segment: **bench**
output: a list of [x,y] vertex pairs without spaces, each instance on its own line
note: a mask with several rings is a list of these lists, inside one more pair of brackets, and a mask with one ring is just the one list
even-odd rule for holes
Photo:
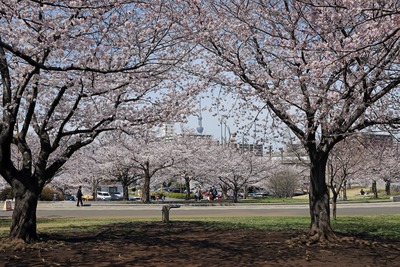
[[167,223],[169,223],[169,213],[170,209],[175,208],[180,208],[180,205],[175,205],[176,204],[172,205],[164,205],[162,208],[162,222]]

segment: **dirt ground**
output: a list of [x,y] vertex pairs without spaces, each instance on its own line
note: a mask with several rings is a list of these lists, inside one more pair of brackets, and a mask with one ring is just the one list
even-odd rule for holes
[[308,245],[299,241],[298,237],[304,233],[296,232],[275,232],[259,230],[242,230],[222,231],[217,229],[211,224],[196,222],[174,221],[168,224],[160,222],[136,222],[113,225],[96,233],[69,233],[46,236],[41,235],[42,241],[25,247],[19,246],[10,246],[6,239],[0,240],[0,266],[183,266],[322,266],[364,266],[400,266],[400,242],[387,240],[373,240],[366,237],[340,237],[340,241],[327,245]]

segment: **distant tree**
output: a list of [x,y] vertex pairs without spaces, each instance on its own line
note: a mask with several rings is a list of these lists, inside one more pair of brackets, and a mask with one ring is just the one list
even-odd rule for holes
[[13,194],[12,192],[12,188],[10,187],[7,187],[3,188],[0,192],[0,200],[5,201],[6,199],[10,199],[11,198]]
[[393,183],[400,182],[400,162],[399,143],[395,142],[392,146],[388,146],[383,155],[382,160],[381,162],[383,167],[381,172],[380,177],[385,183],[385,189],[386,195],[391,195],[391,183]]
[[[129,167],[130,177],[133,179],[141,177],[142,185],[142,193],[141,200],[145,203],[150,203],[150,189],[151,179],[158,173],[165,169],[170,168],[174,165],[176,158],[173,148],[174,144],[167,139],[159,138],[152,130],[143,128],[141,132],[136,132],[132,134],[121,133],[116,141],[114,138],[109,136],[108,143],[104,140],[101,148],[96,153],[101,156],[106,155],[110,158],[115,158],[110,162],[125,162],[124,166]],[[109,163],[109,171],[114,169],[115,165]],[[121,170],[121,165],[118,165],[117,169]]]
[[269,161],[262,157],[257,156],[254,152],[245,152],[231,146],[218,146],[208,158],[207,162],[209,163],[209,172],[212,176],[217,178],[216,180],[223,191],[231,190],[234,202],[238,201],[239,192],[243,190],[245,186],[258,183],[267,178],[267,173],[271,170],[272,166]]
[[334,219],[336,219],[337,201],[339,194],[343,189],[343,199],[347,200],[346,186],[349,179],[354,178],[356,175],[361,173],[365,168],[365,163],[370,159],[365,152],[367,152],[361,144],[354,138],[349,138],[351,139],[346,139],[337,144],[331,152],[328,161],[328,177],[329,181],[328,185],[331,191],[332,195],[333,210],[332,213]]
[[299,187],[299,178],[297,173],[290,167],[286,166],[285,168],[286,170],[275,171],[273,175],[269,178],[268,183],[269,187],[268,187],[272,192],[272,194],[280,198],[292,198],[295,192]]
[[93,145],[93,153],[91,156],[96,162],[97,167],[101,173],[98,177],[106,177],[101,181],[120,183],[123,189],[123,200],[129,200],[129,187],[132,185],[136,185],[142,178],[141,172],[134,168],[131,157],[132,153],[131,149],[124,144],[135,138],[117,131],[104,136],[97,141],[99,142]]
[[120,163],[116,163],[109,172],[110,176],[114,178],[109,181],[117,182],[121,184],[123,189],[123,200],[129,200],[129,188],[130,186],[138,184],[141,179],[142,181],[142,175],[136,170],[137,171],[132,171],[132,166],[130,165],[125,165]]
[[[373,190],[374,198],[378,198],[378,191],[376,183],[380,180],[385,182],[385,190],[387,195],[390,195],[390,183],[393,181],[400,181],[399,164],[399,160],[398,146],[395,138],[389,135],[382,135],[366,134],[365,139],[360,137],[355,139],[362,145],[366,160],[363,164],[362,175],[365,180],[369,181]],[[385,139],[380,140],[375,139],[380,137]],[[368,168],[364,167],[368,166]]]
[[64,193],[70,193],[75,194],[79,186],[82,186],[82,190],[85,195],[88,194],[92,195],[94,200],[96,200],[97,194],[97,190],[100,184],[108,180],[109,176],[105,173],[107,168],[108,167],[95,157],[95,152],[98,148],[92,144],[81,149],[74,154],[67,163],[63,165],[63,166],[51,182],[51,186],[59,190]]
[[191,182],[195,182],[199,184],[208,184],[204,179],[209,173],[209,159],[213,150],[218,146],[217,142],[214,138],[197,134],[184,129],[180,135],[175,137],[170,141],[174,144],[172,148],[175,156],[175,162],[173,167],[169,169],[171,176],[178,176],[184,180],[186,196],[185,197],[187,201],[190,197],[191,187],[190,189]]

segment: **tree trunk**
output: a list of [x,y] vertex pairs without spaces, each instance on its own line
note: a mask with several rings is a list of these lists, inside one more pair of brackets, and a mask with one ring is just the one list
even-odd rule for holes
[[337,197],[333,197],[332,200],[332,207],[333,211],[332,212],[334,220],[336,220],[337,203]]
[[144,181],[142,195],[142,199],[141,199],[143,203],[150,203],[150,175],[148,171],[145,171],[144,174]]
[[185,200],[190,200],[190,178],[185,176],[185,187],[186,191]]
[[31,243],[38,240],[37,232],[36,219],[36,212],[39,192],[35,192],[30,188],[25,188],[20,184],[17,186],[13,186],[14,195],[15,199],[15,205],[12,217],[12,222],[10,230],[10,239],[20,239],[27,243]]
[[124,183],[122,184],[123,188],[123,200],[128,201],[129,199],[129,189],[127,184]]
[[343,186],[343,200],[346,201],[347,199],[347,182],[345,179]]
[[221,185],[222,197],[225,201],[226,200],[228,199],[228,187],[224,184]]
[[385,184],[385,189],[386,195],[389,195],[387,196],[391,195],[390,188],[391,183],[390,180],[387,180]]
[[325,180],[326,162],[327,164],[328,153],[319,157],[310,157],[311,161],[310,168],[310,181],[309,200],[311,220],[311,224],[309,234],[309,240],[312,242],[324,241],[334,239],[335,236],[330,225],[329,191]]
[[377,199],[378,199],[378,194],[376,181],[373,181],[372,186],[372,191],[374,195],[374,198]]
[[239,189],[235,188],[234,187],[233,194],[233,203],[237,203],[238,201],[238,199]]

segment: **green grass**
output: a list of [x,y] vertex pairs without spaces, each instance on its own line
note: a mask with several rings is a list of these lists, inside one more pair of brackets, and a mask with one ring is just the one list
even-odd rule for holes
[[331,221],[331,225],[334,230],[340,233],[352,235],[366,235],[376,237],[381,237],[393,239],[400,240],[400,215],[371,215],[367,216],[340,216],[336,221]]
[[[375,237],[382,237],[400,241],[400,215],[384,215],[374,216],[340,216],[335,220],[331,220],[331,225],[334,231],[341,234]],[[292,217],[234,217],[212,218],[180,218],[179,221],[199,221],[211,223],[215,229],[225,230],[256,229],[275,231],[282,230],[288,230],[307,231],[310,223],[310,218],[307,216],[294,216]],[[39,233],[80,232],[95,232],[102,229],[106,226],[115,223],[138,221],[159,221],[159,219],[137,218],[133,219],[127,218],[78,218],[39,218],[37,226]],[[0,237],[6,237],[9,231],[10,219],[2,219],[0,222]]]

